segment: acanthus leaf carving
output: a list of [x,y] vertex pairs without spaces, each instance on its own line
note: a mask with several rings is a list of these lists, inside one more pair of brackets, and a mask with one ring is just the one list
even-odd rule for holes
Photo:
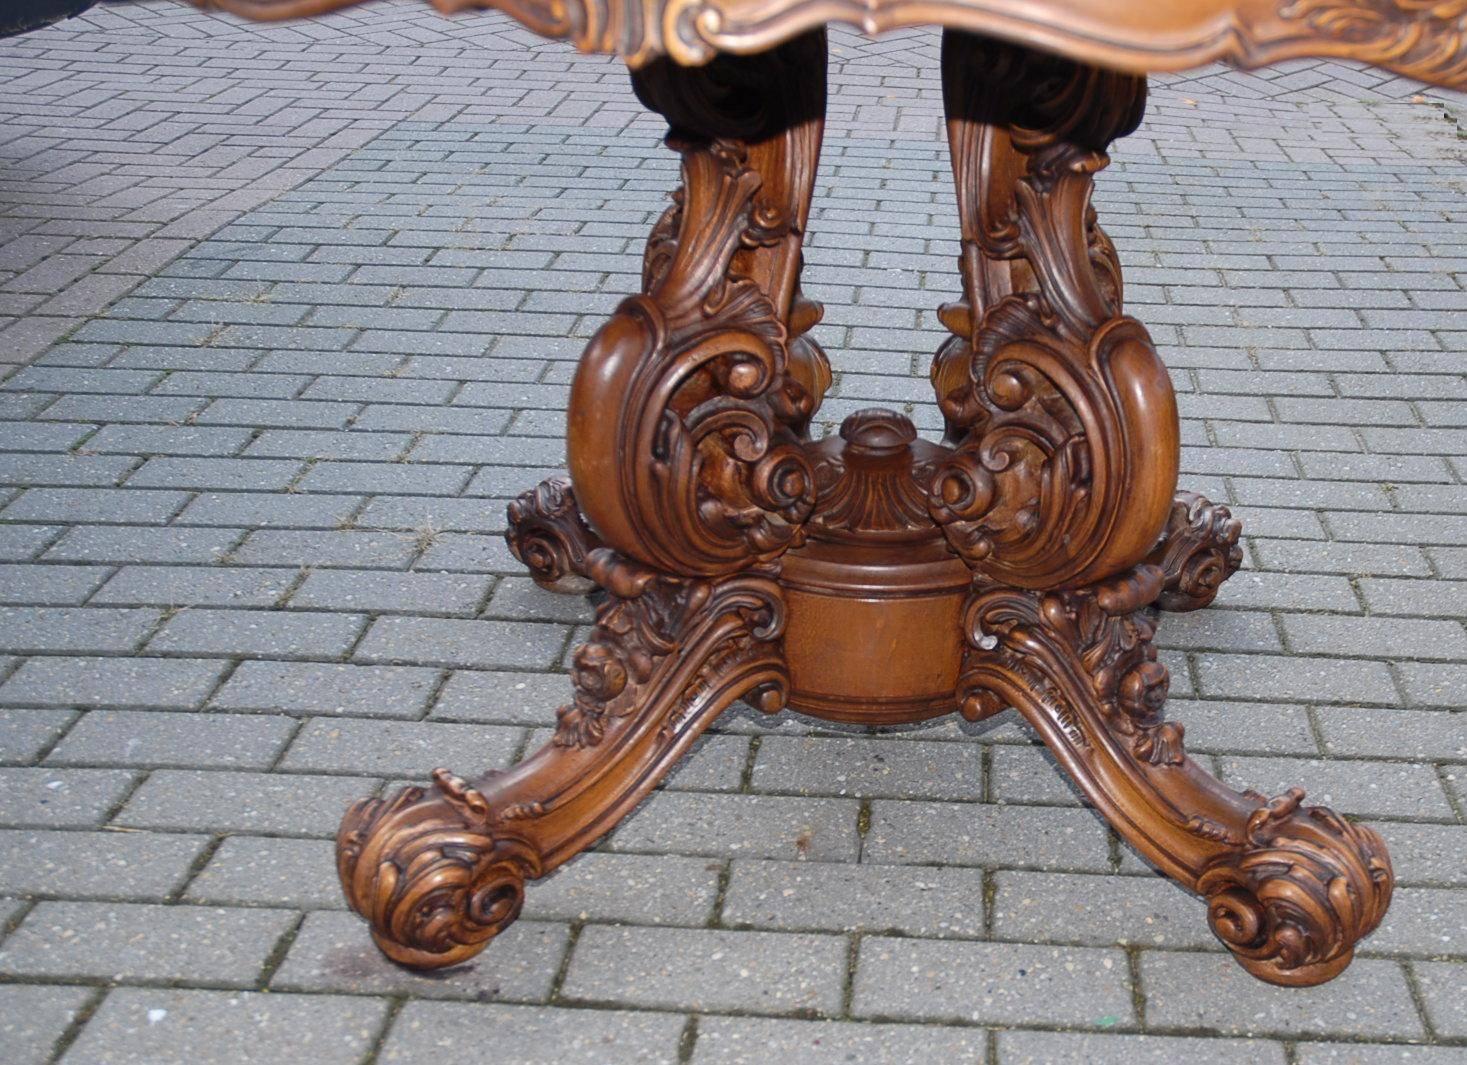
[[587,747],[601,743],[609,719],[634,712],[644,689],[659,664],[676,650],[685,627],[706,603],[710,588],[705,582],[662,579],[631,598],[608,596],[598,605],[596,625],[589,640],[578,647],[572,657],[571,675],[575,694],[573,702],[558,710],[554,742],[561,746]]
[[1158,661],[1153,641],[1155,623],[1146,608],[1155,598],[1163,579],[1158,567],[1143,565],[1107,582],[1085,589],[1039,593],[976,582],[963,618],[968,650],[959,696],[966,702],[978,699],[977,689],[990,689],[989,702],[1002,702],[1002,689],[989,686],[992,679],[1022,677],[1052,720],[1075,746],[1086,747],[1091,742],[1076,715],[1076,705],[1094,706],[1109,730],[1120,736],[1137,758],[1157,766],[1177,766],[1185,760],[1181,725],[1161,719],[1169,685],[1168,670]]
[[813,534],[824,539],[851,543],[908,542],[930,538],[932,526],[927,503],[927,483],[946,451],[919,438],[909,418],[884,409],[868,409],[855,412],[842,421],[838,435],[810,447],[818,495],[816,512],[809,525]]
[[[663,579],[632,599],[609,597],[598,606],[597,622],[590,639],[576,650],[572,659],[573,702],[558,710],[554,744],[565,747],[591,747],[600,743],[612,721],[638,711],[658,673],[669,665],[669,658],[718,632],[697,672],[685,682],[679,704],[691,708],[704,702],[708,688],[740,662],[767,654],[770,646],[776,646],[784,625],[784,604],[776,584],[766,576],[753,575],[716,582]],[[672,731],[682,712],[673,706],[665,726]]]
[[757,693],[764,707],[776,709],[789,685],[780,645],[785,621],[783,595],[769,572],[757,571],[712,581],[658,574],[623,558],[595,539],[578,511],[575,494],[563,480],[553,479],[511,505],[508,539],[542,578],[580,575],[604,586],[592,635],[573,655],[573,702],[559,711],[557,731],[548,745],[510,770],[488,772],[475,785],[442,768],[434,771],[430,788],[409,787],[388,798],[362,799],[346,813],[337,837],[338,870],[349,905],[369,921],[375,941],[388,957],[411,968],[432,969],[468,961],[519,915],[526,880],[539,877],[593,841],[642,796],[708,721],[742,693]]
[[[637,711],[656,671],[710,621],[732,611],[740,611],[754,642],[777,640],[783,625],[783,605],[776,588],[763,576],[721,583],[660,573],[623,557],[601,543],[582,518],[571,483],[566,478],[550,478],[509,505],[506,538],[515,554],[542,583],[563,582],[566,575],[577,575],[606,590],[596,605],[596,620],[590,638],[575,649],[570,663],[574,700],[558,710],[554,743],[567,748],[599,745],[611,720]],[[715,671],[730,662],[726,648],[719,651],[718,661],[704,668]]]
[[1152,604],[1166,579],[1160,566],[1143,564],[1122,576],[1086,589],[1044,593],[989,586],[978,578],[964,619],[970,645],[962,683],[971,698],[982,688],[991,702],[1015,704],[1060,749],[1085,792],[1142,852],[1206,899],[1212,930],[1252,974],[1271,983],[1304,987],[1330,979],[1350,963],[1355,943],[1376,927],[1389,904],[1394,882],[1384,844],[1375,832],[1324,808],[1303,806],[1300,788],[1270,799],[1252,791],[1235,792],[1217,783],[1184,755],[1181,727],[1160,719],[1167,677],[1152,648]]

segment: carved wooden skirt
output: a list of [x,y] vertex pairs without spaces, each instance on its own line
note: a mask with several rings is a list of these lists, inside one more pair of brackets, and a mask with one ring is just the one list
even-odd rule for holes
[[[509,545],[542,585],[576,591],[598,586],[595,632],[573,655],[574,696],[548,745],[511,770],[470,783],[440,769],[429,786],[355,804],[340,827],[337,862],[347,896],[389,958],[416,968],[450,966],[472,957],[519,915],[526,881],[543,876],[603,836],[654,787],[709,724],[738,700],[844,722],[891,725],[955,712],[975,721],[1015,707],[1112,827],[1156,867],[1205,898],[1212,930],[1251,973],[1274,984],[1313,985],[1337,975],[1388,908],[1394,877],[1380,837],[1291,791],[1272,798],[1223,786],[1184,754],[1182,725],[1162,719],[1169,677],[1152,644],[1160,612],[1203,608],[1240,563],[1239,525],[1224,508],[1176,488],[1180,431],[1171,383],[1143,324],[1124,314],[1121,265],[1089,202],[1109,144],[1141,121],[1146,71],[1223,57],[1251,63],[1298,54],[1348,55],[1449,84],[1467,82],[1467,2],[1348,0],[1029,4],[1023,20],[999,0],[853,4],[867,28],[944,19],[942,80],[961,231],[961,298],[939,312],[950,333],[930,371],[946,430],[942,445],[921,440],[903,415],[874,409],[847,417],[837,437],[813,442],[808,431],[832,375],[810,331],[823,312],[800,291],[801,250],[824,126],[826,18],[846,13],[840,0],[661,1],[662,18],[635,18],[619,3],[582,9],[527,0],[490,0],[538,31],[628,57],[637,96],[669,121],[668,145],[682,155],[682,185],[646,243],[642,292],[625,300],[587,346],[570,391],[569,474],[527,492],[509,507]],[[352,0],[224,0],[223,6],[254,15],[308,14]]]

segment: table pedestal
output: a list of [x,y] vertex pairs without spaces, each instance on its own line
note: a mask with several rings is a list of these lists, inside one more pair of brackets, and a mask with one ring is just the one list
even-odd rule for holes
[[510,506],[509,544],[541,584],[575,590],[600,586],[595,632],[573,655],[574,702],[560,709],[554,740],[518,766],[470,784],[441,769],[430,786],[356,804],[341,824],[337,860],[347,896],[389,958],[426,969],[464,962],[518,916],[525,886],[592,844],[644,798],[715,718],[737,700],[847,722],[890,725],[956,711],[972,721],[1016,707],[1112,827],[1158,868],[1206,898],[1212,930],[1250,972],[1272,984],[1315,985],[1339,973],[1388,907],[1394,877],[1379,836],[1289,792],[1274,798],[1225,788],[1184,755],[1182,727],[1161,718],[1169,678],[1152,645],[1158,611],[1202,608],[1240,563],[1239,525],[1224,508],[1176,489],[1179,443],[1173,388],[1142,324],[1123,314],[1121,268],[1089,202],[1108,145],[1140,122],[1146,82],[950,30],[943,39],[943,82],[962,236],[962,299],[940,310],[950,333],[931,374],[947,429],[944,445],[919,441],[908,419],[884,410],[852,414],[835,439],[812,443],[806,431],[831,378],[825,355],[807,332],[822,312],[799,292],[800,256],[823,127],[825,39],[817,30],[766,53],[690,69],[655,62],[632,76],[640,99],[668,118],[684,181],[647,243],[643,292],[624,301],[584,352],[569,400],[569,478],[546,481]]

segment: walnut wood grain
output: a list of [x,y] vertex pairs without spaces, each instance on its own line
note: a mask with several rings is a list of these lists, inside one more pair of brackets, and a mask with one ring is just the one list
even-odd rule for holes
[[1195,492],[1178,492],[1174,500],[1165,533],[1147,559],[1162,570],[1164,584],[1156,603],[1162,609],[1179,612],[1201,609],[1214,600],[1223,582],[1240,568],[1243,556],[1240,543],[1242,523],[1233,517],[1227,507],[1215,504]]
[[1206,899],[1211,929],[1246,969],[1262,980],[1285,986],[1309,986],[1329,980],[1349,965],[1356,942],[1376,928],[1390,903],[1394,880],[1384,844],[1376,833],[1325,808],[1304,806],[1302,788],[1271,799],[1254,792],[1237,792],[1219,783],[1184,754],[1182,726],[1161,719],[1169,677],[1151,642],[1156,628],[1147,607],[1160,595],[1166,577],[1159,567],[1146,564],[1088,588],[1043,592],[977,584],[964,617],[969,650],[960,689],[965,700],[991,710],[1013,704],[1030,722],[1080,789],[1121,835],[1157,868]]
[[347,900],[369,922],[374,939],[388,957],[410,967],[428,969],[460,964],[472,957],[519,916],[527,880],[542,877],[601,837],[653,788],[715,717],[740,697],[752,696],[768,710],[781,707],[788,684],[780,640],[784,622],[784,594],[766,574],[742,574],[716,581],[677,578],[623,558],[596,540],[583,521],[569,483],[557,478],[526,494],[511,507],[510,544],[539,580],[551,584],[572,571],[606,589],[591,637],[572,656],[573,701],[558,710],[555,736],[546,746],[507,772],[490,772],[471,785],[444,768],[435,771],[430,788],[409,787],[386,799],[362,799],[346,813],[337,836],[338,869]]
[[963,648],[959,624],[969,582],[969,569],[953,555],[928,513],[929,487],[936,467],[950,455],[950,449],[919,439],[910,419],[886,410],[863,410],[846,417],[838,435],[808,447],[818,490],[817,506],[807,528],[807,541],[783,558],[780,580],[789,609],[785,645],[792,681],[789,706],[826,719],[863,724],[904,723],[954,711]]
[[815,478],[799,441],[831,380],[825,356],[804,332],[819,319],[820,309],[798,295],[801,250],[824,123],[825,38],[821,29],[749,60],[725,59],[689,70],[663,60],[633,74],[638,97],[670,120],[669,144],[683,157],[683,188],[650,237],[645,256],[644,293],[626,300],[586,347],[572,383],[567,438],[568,464],[587,518],[612,548],[667,571],[696,576],[723,575],[775,559],[790,546],[816,503]]
[[955,452],[937,468],[930,510],[956,552],[980,573],[1013,586],[1043,588],[1096,581],[1137,563],[1152,549],[1167,519],[1176,485],[1179,433],[1171,381],[1143,325],[1123,313],[1119,265],[1090,205],[1093,175],[1108,164],[1108,143],[1134,130],[1145,106],[1145,79],[1104,71],[952,30],[944,34],[942,74],[962,239],[963,301],[943,307],[940,316],[953,334],[933,364],[932,377]]
[[[1247,69],[1305,56],[1334,57],[1374,64],[1420,80],[1455,87],[1467,86],[1467,0],[1159,0],[1153,3],[1116,3],[1111,0],[988,0],[432,0],[445,13],[474,8],[499,8],[539,35],[568,39],[581,51],[620,55],[636,68],[664,55],[685,66],[706,63],[719,53],[753,54],[832,21],[849,24],[871,34],[903,27],[932,24],[974,32],[1053,52],[1085,63],[1138,74],[1190,68],[1220,59]],[[357,4],[364,0],[191,0],[196,4],[259,19],[299,18]]]

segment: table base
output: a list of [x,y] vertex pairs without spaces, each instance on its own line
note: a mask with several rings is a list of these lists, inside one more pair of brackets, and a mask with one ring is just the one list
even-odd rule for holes
[[567,445],[571,478],[546,481],[510,506],[509,544],[541,584],[573,591],[598,586],[595,631],[573,656],[574,701],[559,710],[554,740],[513,769],[470,783],[439,769],[431,786],[357,803],[342,822],[337,861],[347,896],[389,958],[428,969],[465,962],[519,915],[525,886],[594,843],[650,792],[708,725],[736,701],[871,726],[916,721],[955,711],[975,721],[1012,707],[1021,713],[1098,812],[1150,863],[1206,899],[1212,930],[1254,976],[1281,985],[1315,985],[1339,973],[1388,907],[1394,878],[1380,837],[1291,791],[1273,798],[1226,788],[1184,755],[1182,725],[1162,719],[1169,678],[1153,647],[1158,611],[1202,608],[1241,562],[1240,525],[1224,508],[1176,488],[1179,428],[1171,382],[1143,326],[1123,313],[1121,267],[1089,203],[1093,177],[1108,161],[1104,149],[1141,120],[1145,81],[951,31],[944,36],[944,88],[962,239],[963,298],[939,312],[951,334],[931,368],[946,442],[921,441],[905,416],[873,409],[847,417],[839,437],[814,443],[807,431],[832,375],[809,331],[822,311],[799,291],[800,257],[823,125],[825,42],[817,30],[770,52],[691,70],[655,62],[632,76],[640,98],[670,120],[669,144],[683,155],[683,186],[648,240],[642,294],[627,299],[587,347],[572,388]]

